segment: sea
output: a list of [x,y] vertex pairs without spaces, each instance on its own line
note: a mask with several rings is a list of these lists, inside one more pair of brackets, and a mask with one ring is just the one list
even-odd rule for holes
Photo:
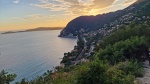
[[17,76],[15,80],[15,82],[17,81],[21,81],[21,79],[26,78],[27,80],[31,80],[37,78],[35,77],[40,76],[42,75],[48,70],[54,70],[52,69],[56,66],[59,66],[61,61],[63,57],[65,52],[69,52],[73,49],[76,44],[77,40],[77,38],[64,38],[58,37],[59,34],[61,30],[50,30],[48,31],[38,31],[26,32],[16,33],[4,34],[0,34],[0,71],[3,70],[4,70],[10,73],[15,73]]

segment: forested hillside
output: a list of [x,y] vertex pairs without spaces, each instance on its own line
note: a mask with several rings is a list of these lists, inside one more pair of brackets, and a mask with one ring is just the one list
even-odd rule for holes
[[99,48],[95,55],[89,58],[88,57],[89,61],[75,65],[68,66],[64,68],[59,67],[56,72],[53,73],[49,71],[42,76],[41,76],[34,80],[30,81],[22,80],[22,82],[17,84],[28,84],[26,83],[35,84],[84,84],[138,84],[138,81],[136,81],[137,76],[138,77],[142,77],[144,73],[144,68],[142,63],[147,57],[147,52],[150,45],[150,36],[149,38],[150,32],[150,24],[148,23],[142,23],[144,22],[140,23],[142,24],[132,23],[129,25],[120,27],[118,30],[114,30],[109,36],[104,36],[102,40],[100,42],[98,48]]
[[[17,84],[139,84],[139,81],[136,80],[137,77],[142,77],[144,73],[144,69],[143,62],[148,59],[148,52],[150,45],[150,10],[149,12],[150,4],[150,0],[138,0],[138,1],[126,9],[111,13],[95,16],[82,16],[73,20],[73,21],[68,24],[68,26],[61,32],[71,32],[81,30],[79,29],[84,28],[86,30],[88,28],[92,31],[81,32],[79,36],[80,36],[82,40],[83,36],[87,41],[87,45],[88,47],[92,45],[93,46],[94,44],[94,54],[93,54],[89,56],[82,57],[88,61],[80,61],[79,63],[75,64],[71,64],[67,66],[62,67],[58,66],[54,72],[48,70],[43,76],[40,76],[35,79],[28,81],[24,79],[23,78],[21,82],[17,82]],[[15,75],[10,75],[4,74],[4,70],[0,74],[0,79],[1,77],[0,83],[8,83],[13,80],[17,76]],[[81,42],[79,48],[80,49],[84,49],[84,42]],[[66,56],[68,61],[71,57],[69,52],[69,56]],[[104,29],[100,29],[98,28],[103,28]],[[118,26],[115,25],[120,25]]]
[[130,6],[122,10],[119,10],[115,12],[105,13],[107,14],[102,14],[95,16],[81,16],[74,19],[68,23],[66,27],[62,30],[60,35],[62,36],[67,35],[70,33],[73,33],[74,34],[82,29],[84,29],[88,31],[100,29],[109,29],[120,26],[120,25],[125,24],[130,24],[132,20],[136,21],[141,20],[138,18],[142,18],[144,16],[150,15],[150,10],[149,12],[150,5],[150,1],[148,0],[137,0],[137,2],[136,2]]

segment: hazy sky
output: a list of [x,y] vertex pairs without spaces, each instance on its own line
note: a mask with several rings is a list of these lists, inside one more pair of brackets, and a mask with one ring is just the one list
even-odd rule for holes
[[128,6],[137,0],[0,0],[0,31],[13,30],[19,30],[31,28],[42,27],[65,27],[69,21],[76,17],[83,15],[94,15],[108,12],[117,10],[122,9]]

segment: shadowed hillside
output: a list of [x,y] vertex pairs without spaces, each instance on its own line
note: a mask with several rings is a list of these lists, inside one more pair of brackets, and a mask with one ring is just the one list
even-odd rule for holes
[[[72,33],[74,34],[79,31],[79,30],[84,29],[88,31],[99,29],[109,29],[115,27],[116,25],[120,26],[118,25],[125,24],[129,24],[131,20],[132,21],[139,18],[135,18],[137,17],[145,15],[149,15],[150,13],[149,11],[150,5],[149,6],[150,1],[148,0],[139,0],[130,6],[122,10],[119,10],[115,12],[105,13],[107,14],[102,14],[95,16],[81,16],[76,18],[69,22],[65,28],[61,31],[61,35],[63,36],[64,35],[69,35],[67,34]],[[128,17],[128,18],[126,21],[125,19]]]

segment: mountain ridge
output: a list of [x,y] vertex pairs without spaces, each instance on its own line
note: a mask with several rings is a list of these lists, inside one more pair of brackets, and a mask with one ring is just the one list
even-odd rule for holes
[[[132,16],[142,15],[138,9],[142,9],[143,6],[141,5],[147,3],[147,2],[149,3],[150,1],[148,0],[137,0],[137,1],[128,7],[122,10],[118,10],[114,12],[112,12],[101,14],[94,16],[80,16],[76,18],[69,22],[65,28],[60,32],[60,36],[64,36],[70,34],[68,33],[77,34],[75,33],[81,30],[82,29],[86,29],[84,30],[90,31],[92,30],[104,28],[105,25],[109,25],[110,23],[120,19],[121,17],[132,13]],[[113,26],[107,26],[109,27],[105,29],[108,29],[112,27]],[[133,18],[129,19],[132,20],[133,20]],[[119,24],[115,24],[118,25],[119,25]],[[121,24],[123,23],[119,23]]]

